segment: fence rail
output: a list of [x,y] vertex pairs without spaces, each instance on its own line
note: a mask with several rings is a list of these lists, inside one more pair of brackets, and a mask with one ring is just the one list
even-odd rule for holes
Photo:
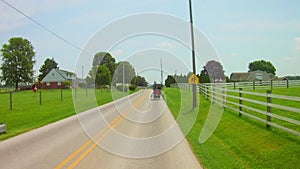
[[[208,99],[212,101],[213,104],[218,104],[224,107],[239,113],[240,116],[246,116],[248,117],[266,124],[267,127],[274,127],[293,134],[300,137],[300,103],[300,97],[279,95],[277,94],[272,94],[272,90],[268,90],[264,93],[245,91],[241,88],[238,90],[233,90],[232,88],[228,88],[229,84],[199,84],[199,92]],[[293,101],[293,106],[289,104],[284,105],[284,103],[288,103]],[[272,102],[276,99],[276,103]]]
[[[50,101],[54,101],[53,100],[62,102],[66,99],[72,99],[72,90],[70,89],[53,89],[51,90],[39,90],[35,92],[31,91],[12,91],[12,90],[8,92],[0,92],[0,100],[2,104],[0,105],[0,109],[4,110],[4,109],[8,108],[11,112],[14,108],[18,108],[18,105],[23,104],[21,105],[37,104],[41,105],[46,104]],[[96,90],[80,89],[76,89],[76,87],[73,91],[74,93],[73,97],[77,99],[77,95],[83,96],[82,95],[88,96],[86,95],[89,93],[94,91]]]
[[[238,82],[222,83],[218,83],[218,85],[222,85],[226,87],[229,90],[237,90],[240,88],[244,88],[242,89],[246,90],[267,89],[284,88],[293,88],[300,87],[300,80],[284,80],[282,81],[261,81],[243,82]],[[178,83],[176,84],[171,84],[171,87],[177,87],[188,90],[192,90],[192,85],[191,85],[187,83]]]
[[227,86],[225,87],[236,90],[240,88],[246,89],[248,90],[265,89],[282,88],[289,88],[300,87],[300,80],[285,80],[281,81],[261,81],[243,82],[238,82],[224,83],[222,84]]

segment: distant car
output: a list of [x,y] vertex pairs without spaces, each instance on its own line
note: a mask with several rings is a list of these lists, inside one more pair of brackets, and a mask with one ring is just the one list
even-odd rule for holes
[[153,92],[152,96],[155,100],[155,98],[160,98],[162,95],[162,90],[161,92],[162,88],[162,84],[154,84],[152,88],[153,88]]

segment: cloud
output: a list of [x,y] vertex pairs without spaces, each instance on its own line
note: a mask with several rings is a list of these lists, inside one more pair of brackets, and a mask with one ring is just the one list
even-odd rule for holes
[[233,23],[229,23],[225,24],[220,27],[223,30],[229,31],[248,32],[254,32],[252,31],[261,32],[298,32],[300,28],[300,21],[283,21],[261,20],[253,20],[251,21],[242,21]]
[[282,61],[290,63],[292,63],[296,62],[299,58],[295,56],[291,57],[284,57],[283,56]]
[[112,51],[110,52],[113,57],[124,57],[125,51],[121,50],[114,50],[116,51]]
[[233,52],[228,55],[231,57],[236,57],[240,55],[239,53]]
[[0,2],[0,32],[2,32],[11,31],[11,30],[22,26],[26,24],[26,21],[23,19],[26,18],[19,13],[14,10],[2,2]]
[[24,26],[26,23],[27,22],[21,19],[17,20],[19,19],[17,19],[13,22],[6,20],[2,20],[1,18],[0,23],[0,32],[7,32],[17,28],[20,27]]
[[210,38],[212,41],[216,41],[226,43],[236,43],[253,42],[258,42],[267,41],[269,37],[260,35],[246,34],[219,34],[218,36],[214,35],[210,36]]
[[295,38],[296,44],[296,50],[299,51],[300,51],[300,37],[296,37],[298,38]]
[[19,12],[17,10],[21,11],[23,13],[28,16],[33,18],[33,19],[38,21],[39,20],[35,18],[40,18],[40,15],[44,13],[51,12],[52,14],[55,10],[62,9],[68,7],[68,8],[76,6],[80,7],[80,4],[82,4],[82,0],[75,0],[71,2],[73,3],[62,1],[57,1],[59,0],[54,1],[48,0],[43,1],[35,0],[28,1],[16,0],[11,0],[6,2],[18,10],[13,9],[9,6],[3,2],[0,2],[0,33],[3,32],[11,31],[20,27],[22,27],[28,23],[32,23],[28,19]]
[[174,44],[170,42],[168,42],[164,41],[159,43],[155,46],[162,48],[169,49],[174,47]]
[[283,76],[287,75],[298,74],[300,73],[298,69],[297,68],[299,65],[300,61],[300,57],[295,55],[296,56],[287,56],[282,58],[277,61],[275,61],[275,63],[278,62],[276,68],[279,76]]

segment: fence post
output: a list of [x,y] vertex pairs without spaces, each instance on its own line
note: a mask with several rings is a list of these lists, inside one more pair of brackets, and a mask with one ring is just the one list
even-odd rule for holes
[[234,90],[236,90],[236,82],[234,80],[233,84],[234,82]]
[[[77,88],[75,88],[75,99],[77,99]],[[102,91],[101,90],[101,92],[102,92]]]
[[63,89],[61,89],[61,101],[63,101]]
[[12,111],[13,106],[11,105],[13,104],[12,99],[12,92],[10,92],[10,110]]
[[86,86],[86,96],[88,96],[88,90]]
[[226,102],[225,91],[225,87],[222,87],[222,94],[223,104],[223,108],[227,107],[226,106]]
[[271,80],[271,90],[273,90],[273,80]]
[[207,85],[206,90],[207,90],[206,93],[206,97],[208,101],[209,99],[209,87]]
[[213,84],[212,91],[212,102],[214,105],[215,101],[215,86]]
[[241,98],[243,97],[243,93],[241,93],[242,89],[243,88],[239,88],[239,116],[242,116],[242,113],[240,113],[244,110],[243,109],[241,105],[243,105],[243,100]]
[[286,83],[287,88],[289,88],[289,80],[287,78]]
[[253,90],[255,90],[255,81],[253,81]]
[[270,97],[270,94],[272,94],[272,90],[268,90],[267,93],[267,122],[266,126],[269,127],[271,126],[267,123],[270,122],[271,122],[271,116],[268,115],[272,113],[272,108],[269,104],[273,103],[272,102],[272,97]]
[[40,105],[42,105],[42,91],[40,89],[39,95]]

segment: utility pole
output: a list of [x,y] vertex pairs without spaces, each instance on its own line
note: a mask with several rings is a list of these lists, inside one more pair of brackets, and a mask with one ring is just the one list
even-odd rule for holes
[[122,76],[123,80],[123,84],[122,86],[123,88],[123,92],[125,92],[125,66],[124,68],[125,64],[125,61],[123,61],[123,66],[122,64],[123,68],[123,78]]
[[179,83],[177,81],[177,69],[175,69],[175,76],[174,74],[175,83]]
[[138,74],[137,72],[136,79],[136,85],[138,88],[138,83],[139,77],[138,79]]
[[84,66],[82,64],[82,79],[84,79]]
[[161,86],[163,83],[163,76],[162,63],[162,59],[160,60],[161,64]]
[[[196,71],[195,58],[195,52],[194,35],[193,21],[192,8],[192,0],[189,0],[189,6],[190,16],[190,20],[191,36],[192,52],[192,60],[193,72],[194,76],[196,75]],[[193,85],[193,108],[196,108],[197,106],[197,94],[196,83],[191,84]]]

